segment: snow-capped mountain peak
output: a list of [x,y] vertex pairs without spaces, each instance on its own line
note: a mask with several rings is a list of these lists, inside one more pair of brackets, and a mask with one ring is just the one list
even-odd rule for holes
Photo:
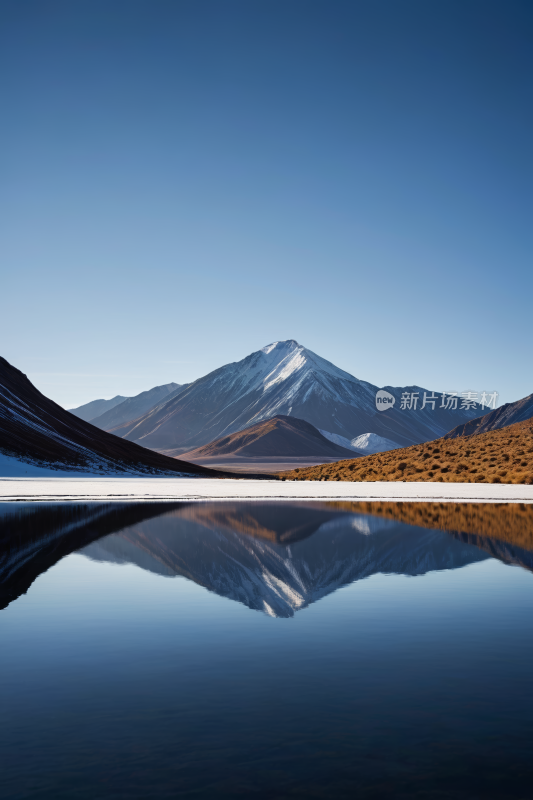
[[475,413],[437,409],[434,414],[427,410],[400,410],[400,398],[404,389],[420,391],[419,387],[388,387],[398,401],[385,415],[377,411],[375,399],[378,387],[357,378],[293,340],[272,342],[238,362],[230,363],[195,381],[176,397],[122,429],[113,429],[114,433],[154,449],[180,448],[181,452],[193,449],[278,415],[292,416],[308,422],[317,428],[350,440],[362,434],[372,433],[403,446],[435,438],[447,432],[462,419],[471,418]]
[[295,349],[299,349],[301,347],[296,340],[287,340],[283,341],[277,341],[266,346],[261,348],[260,352],[264,353],[265,355],[269,355],[275,351],[279,354],[281,352],[289,352]]
[[287,340],[275,342],[261,349],[259,353],[264,354],[263,364],[268,371],[261,381],[264,391],[289,379],[299,373],[315,372],[327,374],[341,379],[359,383],[358,379],[304,347],[294,340]]

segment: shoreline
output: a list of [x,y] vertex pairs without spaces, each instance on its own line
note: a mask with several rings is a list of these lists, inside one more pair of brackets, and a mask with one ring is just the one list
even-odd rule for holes
[[137,502],[159,500],[194,502],[223,501],[269,501],[312,500],[321,501],[344,500],[397,501],[416,502],[420,501],[455,502],[533,503],[533,486],[513,484],[409,482],[355,482],[291,481],[235,479],[135,477],[120,478],[68,477],[16,478],[0,478],[0,503],[97,501],[102,502]]

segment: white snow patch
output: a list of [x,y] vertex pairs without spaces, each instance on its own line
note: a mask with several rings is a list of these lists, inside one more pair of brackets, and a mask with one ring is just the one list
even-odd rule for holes
[[[126,476],[150,477],[145,471],[136,469],[126,464],[123,469],[119,469],[107,460],[92,454],[87,467],[75,467],[59,462],[45,466],[40,462],[18,458],[0,451],[0,478],[28,478],[51,477],[60,479],[73,477],[122,478]],[[160,471],[155,473],[155,477],[167,477],[173,473]],[[187,473],[183,473],[185,477],[194,477]],[[176,473],[176,477],[180,477],[182,473]]]
[[373,454],[401,448],[402,446],[393,441],[373,433],[365,433],[351,440],[351,446],[355,449],[366,454]]
[[235,479],[213,479],[186,477],[132,477],[70,477],[0,478],[0,501],[20,500],[46,500],[53,501],[86,500],[114,501],[121,500],[178,500],[195,501],[218,500],[331,500],[380,500],[475,502],[520,502],[533,503],[533,485],[413,482],[279,481]]
[[64,477],[87,476],[87,471],[69,469],[60,470],[42,466],[35,463],[18,459],[0,452],[0,476],[5,477]]
[[401,448],[401,446],[392,441],[373,433],[366,433],[352,439],[324,430],[319,431],[324,437],[341,446],[355,451],[364,455],[374,454],[380,452]]

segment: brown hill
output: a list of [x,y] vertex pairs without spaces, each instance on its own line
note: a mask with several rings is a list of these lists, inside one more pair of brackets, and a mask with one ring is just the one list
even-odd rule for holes
[[199,459],[208,457],[234,455],[250,457],[336,457],[340,458],[345,457],[358,458],[357,454],[328,440],[311,424],[299,419],[282,415],[277,416],[240,431],[214,441],[209,444],[182,454],[185,459]]
[[444,437],[427,443],[347,461],[279,473],[280,478],[291,480],[386,481],[423,481],[489,483],[510,483],[533,484],[533,420],[527,420],[507,427],[476,435],[449,440]]
[[462,436],[478,435],[492,430],[510,426],[515,423],[531,419],[533,416],[533,394],[513,403],[506,404],[484,415],[457,426],[442,438],[448,439],[455,438]]
[[167,472],[200,474],[220,477],[220,473],[162,455],[103,431],[67,411],[39,392],[22,372],[0,357],[0,451],[16,457],[59,469],[77,468],[94,470],[134,470],[146,473],[163,470]]

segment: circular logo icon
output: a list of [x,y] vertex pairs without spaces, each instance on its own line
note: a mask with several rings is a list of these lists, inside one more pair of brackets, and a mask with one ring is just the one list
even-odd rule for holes
[[378,411],[386,411],[391,408],[392,408],[395,403],[395,397],[387,391],[383,390],[379,390],[376,394],[376,407]]

